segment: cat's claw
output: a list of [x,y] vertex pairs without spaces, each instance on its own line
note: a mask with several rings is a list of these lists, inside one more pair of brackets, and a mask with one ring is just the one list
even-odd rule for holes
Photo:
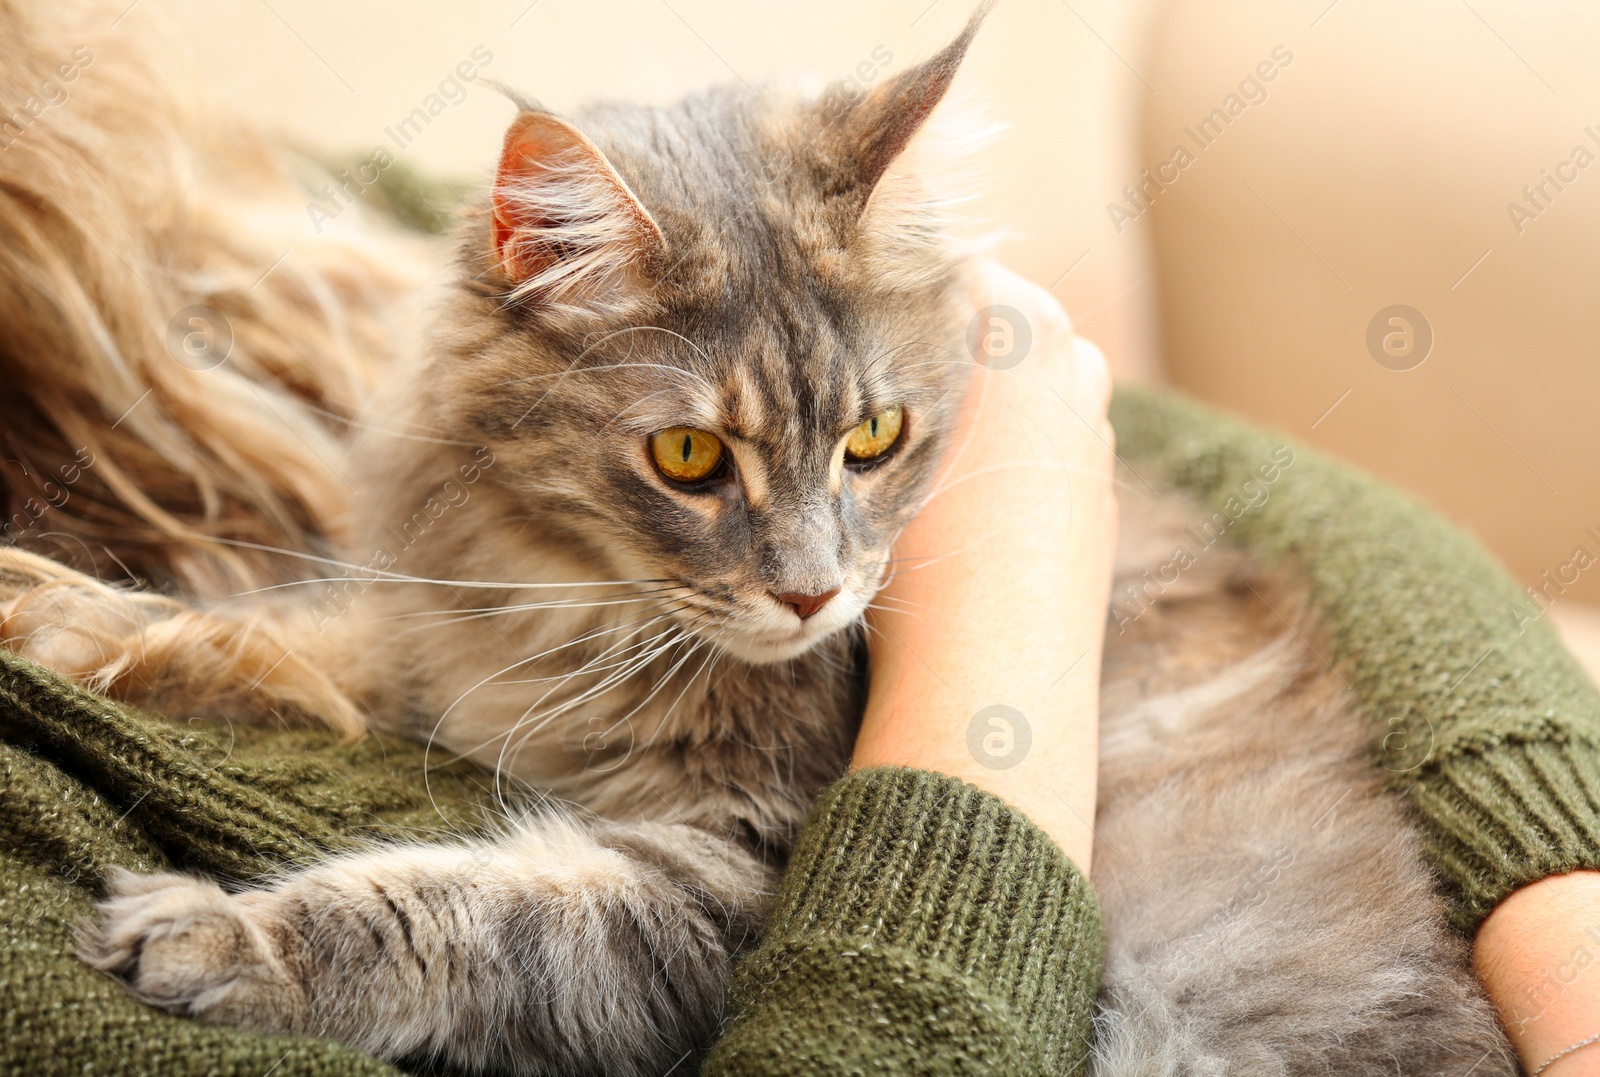
[[117,869],[108,881],[109,897],[100,904],[100,920],[80,929],[78,951],[89,965],[122,979],[139,998],[167,1011],[216,1023],[279,1031],[293,1031],[293,1015],[304,1010],[303,998],[261,927],[250,918],[245,906],[214,884],[176,873],[144,876]]

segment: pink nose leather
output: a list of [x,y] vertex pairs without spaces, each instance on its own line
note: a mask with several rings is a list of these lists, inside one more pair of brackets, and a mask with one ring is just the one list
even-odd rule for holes
[[835,588],[819,594],[787,593],[773,593],[773,597],[779,602],[792,608],[802,620],[806,620],[816,613],[830,600],[839,593],[839,589]]

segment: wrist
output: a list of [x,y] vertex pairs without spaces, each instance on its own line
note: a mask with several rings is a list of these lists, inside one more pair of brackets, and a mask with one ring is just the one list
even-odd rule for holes
[[[1530,1073],[1560,1052],[1600,1032],[1600,873],[1586,871],[1548,878],[1513,893],[1494,910],[1479,930],[1473,948],[1473,966],[1523,1063]],[[1550,1077],[1600,1073],[1599,1043],[1575,1052],[1549,1068]]]

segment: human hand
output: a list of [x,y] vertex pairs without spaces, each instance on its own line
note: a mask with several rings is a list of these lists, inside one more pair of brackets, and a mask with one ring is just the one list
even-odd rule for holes
[[1600,1040],[1551,1062],[1564,1050],[1600,1034],[1600,872],[1585,871],[1547,878],[1513,893],[1493,911],[1480,928],[1474,942],[1473,964],[1480,981],[1497,1010],[1527,1074],[1532,1074],[1549,1061],[1548,1077],[1582,1077],[1600,1075]]
[[1031,818],[1086,872],[1090,864],[1096,783],[1099,676],[1116,527],[1111,430],[1105,416],[1111,386],[1104,357],[1095,346],[1073,336],[1067,317],[1049,293],[991,262],[979,265],[972,296],[975,311],[1003,305],[996,315],[1020,324],[995,327],[1031,335],[1028,351],[1014,364],[976,364],[956,440],[931,499],[896,543],[897,570],[870,615],[872,686],[852,765],[902,764],[951,774],[994,793]]

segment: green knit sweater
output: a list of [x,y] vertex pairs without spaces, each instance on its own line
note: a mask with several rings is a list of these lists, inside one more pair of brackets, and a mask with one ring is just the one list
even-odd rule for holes
[[[732,1019],[707,1069],[711,1074],[912,1073],[1080,1073],[1086,1054],[1100,932],[1093,899],[1072,867],[994,799],[951,779],[890,770],[853,774],[835,787],[812,814],[761,948],[739,969]],[[1268,560],[1290,559],[1310,585],[1312,600],[1332,637],[1334,662],[1373,721],[1374,756],[1414,805],[1455,926],[1470,934],[1499,900],[1526,882],[1575,869],[1600,867],[1600,696],[1522,596],[1473,540],[1385,486],[1298,447],[1295,462],[1259,510],[1244,513],[1228,532]],[[1112,406],[1119,446],[1138,483],[1183,488],[1221,509],[1282,441],[1163,395],[1122,391]]]
[[762,946],[740,965],[733,991],[734,1017],[705,1067],[707,1075],[837,1073],[1035,1075],[1081,1073],[1090,1042],[1092,1007],[1100,976],[1100,926],[1095,896],[1083,877],[1046,835],[995,797],[950,777],[903,768],[877,768],[853,773],[834,785],[811,813]]
[[[0,1073],[313,1075],[394,1074],[394,1069],[336,1045],[207,1027],[150,1010],[70,957],[70,929],[90,912],[102,876],[113,864],[146,871],[175,866],[245,880],[374,834],[428,835],[472,825],[491,802],[481,775],[462,767],[434,772],[424,788],[417,747],[371,740],[345,747],[322,735],[173,722],[136,715],[0,652]],[[818,803],[800,839],[763,943],[737,969],[729,1025],[705,1066],[708,1074],[919,1073],[1077,1073],[1085,1059],[1098,971],[1099,933],[1094,897],[1070,863],[1036,828],[989,795],[939,775],[885,768],[844,777]],[[1520,594],[1472,540],[1384,486],[1296,446],[1296,461],[1261,504],[1227,531],[1267,560],[1289,559],[1303,575],[1333,644],[1328,654],[1373,722],[1374,757],[1413,804],[1455,926],[1469,933],[1510,890],[1544,876],[1600,863],[1600,696]],[[1143,484],[1180,487],[1221,506],[1282,441],[1162,394],[1121,392],[1113,408],[1121,452]]]

